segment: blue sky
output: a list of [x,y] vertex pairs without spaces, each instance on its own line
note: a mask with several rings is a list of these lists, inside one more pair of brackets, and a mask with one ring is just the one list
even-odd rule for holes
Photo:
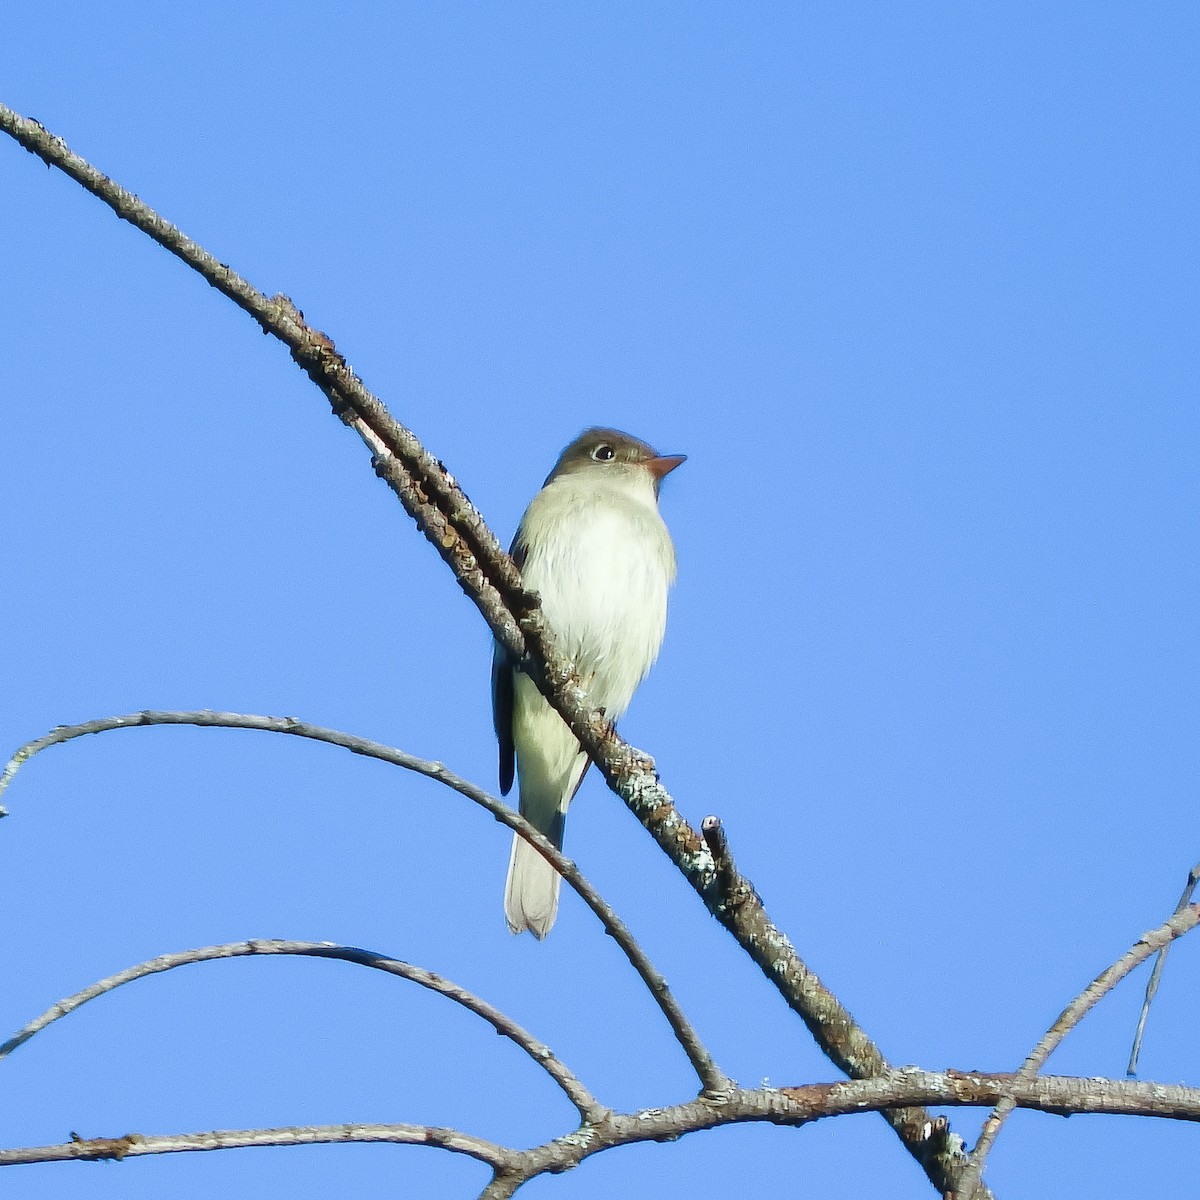
[[[1192,5],[211,5],[173,11],[119,3],[30,10],[0,44],[0,99],[42,122],[266,291],[287,293],[459,480],[505,540],[562,444],[589,423],[615,424],[689,459],[662,494],[681,562],[663,655],[623,722],[692,820],[719,813],[740,864],[804,956],[896,1063],[1012,1070],[1075,991],[1169,911],[1198,852],[1197,412],[1197,11]],[[67,180],[8,143],[0,144],[0,320],[5,346],[0,732],[5,752],[57,724],[143,708],[221,708],[299,716],[394,743],[494,787],[485,626],[287,353],[208,287]],[[254,936],[340,940],[446,973],[516,1015],[613,1106],[656,1106],[689,1094],[687,1064],[608,939],[572,897],[545,944],[509,938],[500,911],[508,838],[484,813],[432,784],[331,749],[248,733],[144,729],[51,749],[17,777],[0,830],[0,1022],[6,1032],[90,981],[165,951]],[[402,983],[338,963],[240,961],[187,968],[100,999],[5,1060],[0,1143],[355,1119],[446,1124],[525,1145],[567,1130],[572,1112],[538,1073],[468,1016]],[[572,808],[566,847],[641,938],[728,1072],[747,1083],[835,1079],[799,1024],[595,776]],[[900,1199],[932,1194],[881,1119],[862,1116],[797,1132],[748,1127],[605,1155],[521,1195],[692,1197],[698,1188]],[[8,1170],[6,1197],[411,1194],[471,1197],[484,1183],[476,1164],[416,1148],[325,1147]],[[1001,1196],[1118,1197],[1176,1192],[1195,1173],[1196,1130],[1145,1121],[1016,1115],[994,1151],[989,1178]],[[1174,951],[1143,1050],[1142,1078],[1197,1083],[1195,1020],[1200,948],[1184,941]],[[1140,977],[1106,1000],[1051,1062],[1062,1073],[1121,1075],[1140,1000]],[[981,1117],[962,1110],[951,1121],[968,1138]]]

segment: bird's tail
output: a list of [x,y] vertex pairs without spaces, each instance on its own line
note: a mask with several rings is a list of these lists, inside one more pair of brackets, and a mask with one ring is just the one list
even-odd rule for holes
[[529,930],[540,940],[546,936],[556,919],[561,878],[557,871],[529,844],[518,836],[514,836],[505,892],[505,915],[510,932],[517,933]]
[[[555,868],[530,844],[518,835],[514,836],[505,890],[505,915],[509,930],[515,934],[528,930],[539,940],[545,937],[555,922],[558,906],[561,877]],[[561,851],[563,843],[566,809],[578,788],[588,760],[581,755],[581,760],[565,788],[561,786],[550,790],[549,797],[543,789],[531,799],[529,789],[522,787],[521,813]]]

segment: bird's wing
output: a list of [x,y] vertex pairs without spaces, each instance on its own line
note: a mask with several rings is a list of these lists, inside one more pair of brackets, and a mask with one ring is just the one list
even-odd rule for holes
[[[515,753],[512,730],[514,695],[514,666],[510,655],[498,643],[494,649],[492,667],[492,688],[493,718],[499,753],[499,782],[502,795],[507,795],[513,785],[515,770]],[[526,549],[517,534],[510,549],[510,554],[519,569],[523,567],[526,556]]]
[[515,765],[515,755],[512,731],[514,692],[513,668],[508,653],[498,645],[494,649],[492,667],[492,694],[493,718],[499,752],[499,782],[502,795],[507,795],[513,784]]

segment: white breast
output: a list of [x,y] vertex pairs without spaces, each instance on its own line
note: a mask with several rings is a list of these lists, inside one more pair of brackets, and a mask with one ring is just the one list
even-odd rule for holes
[[564,652],[573,660],[594,703],[615,720],[626,710],[634,691],[656,658],[664,636],[668,590],[676,572],[672,543],[657,509],[652,482],[641,472],[632,477],[614,472],[613,481],[567,476],[554,480],[535,497],[523,519],[519,538],[527,550],[523,573],[526,584],[541,595],[544,610]]

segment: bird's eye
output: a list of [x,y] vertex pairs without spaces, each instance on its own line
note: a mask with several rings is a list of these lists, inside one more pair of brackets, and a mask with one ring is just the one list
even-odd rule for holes
[[592,459],[599,462],[610,461],[615,457],[615,452],[612,446],[605,444],[600,444],[593,449],[591,453]]

